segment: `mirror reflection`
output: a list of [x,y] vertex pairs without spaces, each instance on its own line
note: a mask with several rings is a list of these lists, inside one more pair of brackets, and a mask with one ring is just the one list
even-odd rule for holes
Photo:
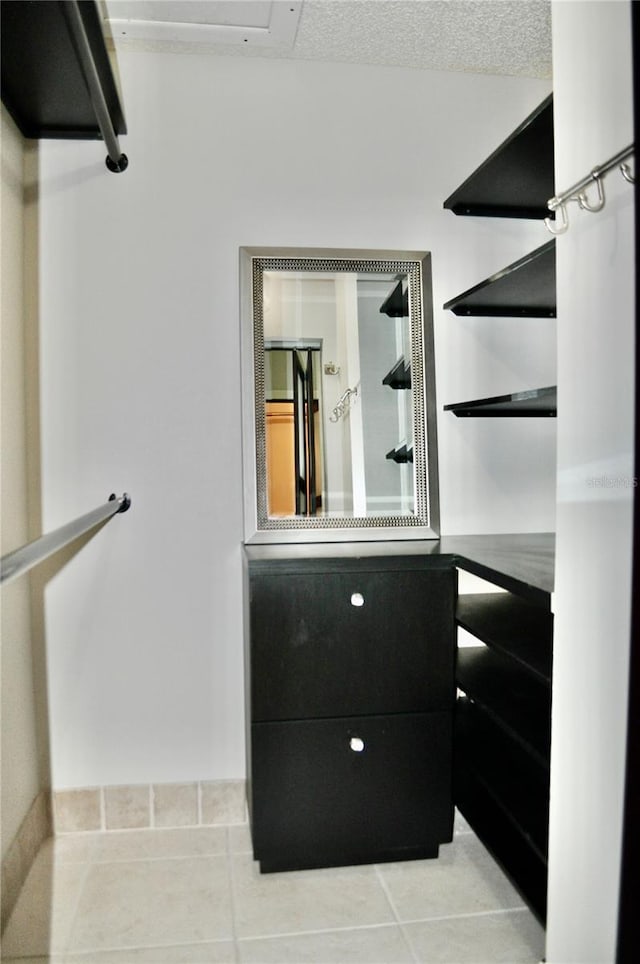
[[[398,527],[408,530],[402,537],[433,538],[437,533],[437,455],[435,441],[435,403],[429,254],[424,253],[243,248],[242,252],[245,490],[245,514],[247,541],[334,541],[347,528],[352,539],[399,538]],[[303,530],[332,530],[319,537]]]
[[265,432],[268,516],[361,516],[406,514],[413,510],[413,427],[411,396],[411,335],[409,321],[408,279],[406,273],[322,272],[266,270],[263,277],[265,372]]

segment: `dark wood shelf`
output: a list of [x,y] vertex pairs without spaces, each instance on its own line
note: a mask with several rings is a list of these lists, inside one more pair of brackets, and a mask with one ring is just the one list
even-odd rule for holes
[[[54,0],[33,0],[33,2],[2,2],[1,81],[3,102],[23,135],[28,138],[101,139],[101,133],[64,11],[65,3]],[[115,133],[126,134],[126,125],[103,34],[98,8],[95,3],[82,0],[78,5]]]
[[458,597],[456,617],[458,625],[491,647],[512,659],[535,678],[547,685],[551,685],[553,625],[553,615],[508,593],[495,593],[466,594]]
[[380,308],[380,313],[383,313],[390,317],[397,318],[408,317],[409,313],[408,302],[408,289],[403,289],[402,281],[398,281],[397,285],[393,289]]
[[557,417],[557,390],[555,386],[513,393],[481,399],[476,399],[464,402],[454,403],[444,406],[444,411],[451,411],[458,417]]
[[549,215],[546,201],[555,194],[554,177],[553,96],[549,95],[525,120],[447,199],[443,206],[458,215],[543,219]]
[[453,311],[455,315],[487,317],[556,317],[555,238],[536,249],[444,304],[444,309]]
[[542,766],[548,766],[550,749],[550,719],[551,699],[549,689],[523,673],[515,662],[484,646],[459,648],[457,652],[456,680],[459,688],[478,705]]
[[499,807],[541,859],[546,862],[548,854],[549,797],[549,774],[520,752],[518,748],[500,728],[475,704],[467,698],[460,698],[456,704],[455,734],[457,766],[472,770]]
[[412,463],[413,461],[413,447],[407,448],[406,444],[402,444],[391,450],[385,455],[385,459],[396,462],[397,464]]
[[407,389],[411,389],[411,368],[402,355],[389,372],[382,380],[382,384],[390,387],[396,390]]
[[440,552],[453,554],[455,566],[514,593],[549,612],[555,581],[555,535],[551,533],[528,533],[524,534],[487,534],[442,536],[439,545]]
[[[545,857],[545,829],[539,825],[528,823],[525,811],[515,812],[517,804],[503,784],[492,783],[490,775],[483,778],[474,765],[473,744],[467,741],[470,720],[464,710],[473,708],[467,700],[459,700],[455,716],[455,743],[456,749],[453,780],[455,805],[543,923],[546,915],[547,887],[547,861]],[[548,806],[542,801],[541,812],[548,814]],[[542,839],[534,840],[542,832]]]

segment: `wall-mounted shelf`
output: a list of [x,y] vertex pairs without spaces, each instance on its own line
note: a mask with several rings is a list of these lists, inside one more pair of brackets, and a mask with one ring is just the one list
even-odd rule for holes
[[408,289],[403,289],[402,281],[398,281],[398,283],[380,307],[380,312],[394,318],[401,317],[408,317],[409,313],[408,300]]
[[28,138],[101,139],[101,129],[88,87],[83,62],[83,53],[76,44],[70,18],[77,9],[88,41],[89,52],[95,66],[99,84],[115,134],[126,134],[126,124],[103,34],[99,10],[93,0],[83,0],[76,4],[51,0],[34,0],[34,2],[2,2],[2,100],[23,135]]
[[464,402],[454,403],[444,406],[444,411],[451,411],[458,417],[557,417],[557,390],[555,386],[513,393],[481,399],[476,399]]
[[554,193],[553,95],[549,95],[501,145],[447,198],[443,206],[458,215],[543,219],[549,216],[547,201]]
[[411,388],[411,368],[402,355],[395,364],[386,376],[382,379],[382,384],[397,390]]
[[413,463],[413,447],[408,447],[403,443],[388,452],[385,456],[386,459],[396,462],[398,464]]
[[555,240],[551,240],[503,269],[444,304],[443,309],[453,311],[455,315],[505,317],[556,317],[556,289]]

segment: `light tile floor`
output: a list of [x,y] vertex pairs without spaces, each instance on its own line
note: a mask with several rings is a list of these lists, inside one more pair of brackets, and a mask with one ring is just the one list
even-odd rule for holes
[[2,962],[73,964],[309,964],[466,964],[541,962],[544,952],[544,931],[472,832],[458,819],[453,843],[441,847],[439,860],[261,875],[252,857],[248,826],[131,831],[61,836],[46,842],[38,856],[2,938]]

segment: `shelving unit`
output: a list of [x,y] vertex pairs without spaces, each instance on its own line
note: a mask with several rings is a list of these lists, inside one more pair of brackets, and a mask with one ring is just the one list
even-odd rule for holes
[[443,308],[461,316],[522,317],[556,317],[556,281],[555,240],[551,240],[503,269],[444,304]]
[[549,95],[525,120],[444,202],[444,207],[458,215],[542,219],[549,216],[547,201],[554,193],[553,172],[554,168],[553,107],[553,95]]
[[451,411],[458,417],[555,417],[557,413],[557,390],[555,386],[543,388],[450,404],[443,407],[445,411]]
[[[520,218],[542,218],[550,216],[546,201],[554,194],[553,96],[549,95],[501,145],[463,183],[444,203],[444,207],[459,215]],[[556,318],[555,240],[553,239],[445,303],[443,307],[459,316]],[[461,417],[554,417],[557,413],[557,389],[552,386],[445,405],[443,409]]]
[[454,798],[465,818],[499,861],[543,921],[546,913],[546,881],[547,871],[553,617],[547,604],[536,606],[511,592],[459,596],[455,620],[483,644],[457,649],[456,682],[463,695],[456,704]]
[[[542,921],[546,919],[551,713],[552,622],[548,566],[536,559],[536,578],[503,578],[512,570],[513,558],[499,548],[488,565],[475,563],[468,569],[508,591],[458,598],[456,623],[477,639],[479,645],[457,648],[456,683],[461,696],[457,699],[455,728],[454,801],[464,817],[499,862]],[[547,218],[547,199],[554,195],[553,100],[550,95],[443,204],[455,214],[518,218]],[[550,241],[444,304],[444,308],[459,316],[556,318],[555,240]],[[557,388],[550,386],[445,405],[458,417],[554,417],[557,413]]]
[[[381,383],[395,391],[410,390],[412,385],[411,372],[411,363],[403,353],[407,351],[406,342],[403,335],[402,346],[395,349],[403,352],[385,376]],[[408,289],[401,277],[385,299],[380,307],[379,311],[392,319],[407,319],[409,314]],[[413,445],[405,440],[401,440],[395,444],[393,448],[385,454],[385,460],[392,461],[398,465],[402,465],[413,462]],[[410,407],[404,404],[404,399],[397,398],[399,421],[404,422],[408,436],[407,417]]]

